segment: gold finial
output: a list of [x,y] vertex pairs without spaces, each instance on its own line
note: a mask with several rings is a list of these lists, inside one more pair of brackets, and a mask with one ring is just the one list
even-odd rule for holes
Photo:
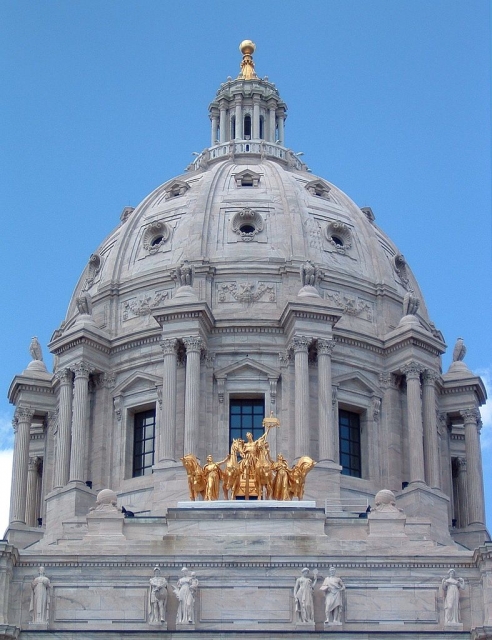
[[243,40],[239,46],[239,49],[243,55],[243,59],[241,63],[241,71],[238,77],[240,79],[249,80],[257,78],[255,71],[255,67],[252,56],[257,46],[250,40]]

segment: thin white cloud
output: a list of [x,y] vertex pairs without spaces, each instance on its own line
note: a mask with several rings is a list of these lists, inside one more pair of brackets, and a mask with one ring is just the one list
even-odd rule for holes
[[12,424],[12,416],[5,413],[0,414],[0,451],[13,448],[14,434]]
[[1,450],[0,453],[0,536],[2,536],[6,530],[8,525],[11,479],[13,450]]
[[480,409],[483,424],[481,434],[481,443],[483,452],[492,450],[492,366],[488,368],[479,370],[478,369],[477,374],[480,375],[484,383],[487,393],[488,398],[485,404]]

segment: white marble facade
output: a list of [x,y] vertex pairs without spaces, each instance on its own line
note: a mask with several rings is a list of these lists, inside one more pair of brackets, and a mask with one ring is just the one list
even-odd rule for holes
[[[255,76],[250,45],[244,45],[241,76],[222,84],[210,106],[211,143],[182,174],[158,187],[137,208],[124,208],[118,225],[94,251],[77,284],[67,314],[48,346],[55,357],[55,373],[47,372],[39,343],[33,339],[29,366],[13,379],[8,395],[15,408],[15,442],[10,524],[0,548],[0,637],[87,638],[96,630],[101,638],[140,638],[163,629],[168,637],[197,638],[202,631],[226,633],[224,637],[281,638],[284,631],[341,637],[364,631],[367,638],[414,637],[492,638],[492,552],[485,524],[480,445],[480,406],[485,400],[484,384],[464,364],[464,341],[457,341],[451,367],[442,374],[443,336],[429,317],[422,293],[401,252],[379,228],[370,208],[361,209],[333,184],[313,174],[285,144],[286,106],[274,84]],[[282,423],[269,437],[271,452],[293,461],[306,454],[318,462],[307,478],[303,502],[189,504],[186,475],[179,459],[188,453],[220,460],[228,453],[232,407],[251,400]],[[36,625],[29,604],[40,565],[49,579]],[[300,576],[315,582],[301,616],[294,595]],[[330,610],[327,592],[335,579],[342,585]],[[188,600],[178,599],[186,566]],[[152,595],[152,579],[162,590],[165,606]],[[452,569],[460,579],[459,586],[442,581]],[[136,514],[126,518],[120,507]]]

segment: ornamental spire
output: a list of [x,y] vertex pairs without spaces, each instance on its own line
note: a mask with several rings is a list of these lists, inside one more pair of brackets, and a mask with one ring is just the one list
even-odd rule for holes
[[241,63],[241,71],[237,79],[249,80],[256,79],[255,67],[252,55],[256,49],[256,45],[250,40],[243,40],[239,46],[239,49],[243,55],[243,59]]

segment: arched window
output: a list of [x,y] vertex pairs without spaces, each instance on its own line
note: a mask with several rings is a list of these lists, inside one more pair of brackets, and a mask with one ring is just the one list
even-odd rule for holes
[[251,139],[251,117],[249,114],[244,117],[244,139],[249,140]]

